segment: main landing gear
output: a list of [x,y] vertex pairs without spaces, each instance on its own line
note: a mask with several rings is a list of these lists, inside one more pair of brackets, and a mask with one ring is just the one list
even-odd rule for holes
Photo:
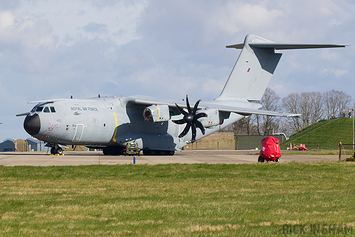
[[[143,149],[143,153],[144,155],[159,156],[170,156],[174,155],[175,151],[171,150],[157,150]],[[110,146],[112,147],[107,147],[103,149],[104,156],[105,155],[112,155],[116,156],[120,155],[124,155],[125,148],[120,146]]]
[[165,155],[170,156],[174,155],[175,151],[163,150],[156,150],[144,149],[143,152],[144,155],[152,155],[163,156]]
[[118,146],[109,146],[111,147],[107,147],[103,149],[103,154],[106,155],[123,155],[124,149],[124,147]]

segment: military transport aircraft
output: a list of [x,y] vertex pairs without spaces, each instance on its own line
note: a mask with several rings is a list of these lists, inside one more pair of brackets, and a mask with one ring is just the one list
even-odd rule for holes
[[62,154],[62,145],[84,145],[90,148],[103,149],[104,155],[119,155],[123,153],[125,145],[132,142],[136,142],[145,155],[161,154],[172,155],[186,145],[211,134],[237,121],[245,116],[249,116],[253,114],[277,116],[300,116],[296,114],[258,110],[262,107],[260,101],[282,54],[277,50],[319,48],[344,47],[346,45],[324,44],[281,44],[253,35],[247,35],[243,44],[230,45],[226,48],[242,49],[233,69],[219,97],[211,101],[197,101],[192,108],[186,95],[186,104],[177,104],[169,101],[146,96],[108,97],[99,96],[92,99],[61,99],[38,101],[29,113],[20,114],[17,116],[26,116],[24,123],[24,129],[32,136],[47,143],[51,150],[51,154]]

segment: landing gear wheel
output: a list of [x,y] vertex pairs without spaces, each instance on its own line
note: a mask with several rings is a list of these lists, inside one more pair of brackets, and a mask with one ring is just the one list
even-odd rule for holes
[[63,149],[57,145],[55,147],[54,145],[51,149],[51,154],[54,155],[58,155],[56,154],[60,155],[63,155]]
[[103,154],[106,155],[111,155],[116,156],[123,155],[124,153],[124,148],[119,146],[109,146],[111,147],[107,147],[103,149]]
[[56,149],[57,148],[53,147],[51,149],[51,154],[54,155],[56,154]]
[[258,158],[258,162],[264,162],[265,160],[263,157],[259,156]]
[[62,155],[63,155],[63,149],[60,147],[58,147],[57,150],[57,154]]
[[155,156],[153,155],[158,156],[164,156],[168,155],[170,156],[174,155],[175,151],[160,150],[156,150],[144,149],[143,151],[143,155],[150,155]]

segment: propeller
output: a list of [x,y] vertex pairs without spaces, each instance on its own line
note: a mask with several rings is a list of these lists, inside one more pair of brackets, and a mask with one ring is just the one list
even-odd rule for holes
[[207,113],[200,113],[196,114],[197,109],[199,104],[201,100],[198,100],[195,104],[193,109],[191,109],[188,98],[188,95],[186,95],[186,104],[188,112],[187,112],[180,107],[175,103],[176,107],[180,113],[184,116],[182,119],[178,120],[173,120],[174,123],[179,124],[184,124],[186,123],[184,130],[180,133],[179,138],[184,137],[189,131],[191,126],[192,133],[192,137],[191,142],[195,142],[196,134],[196,126],[200,129],[203,134],[205,134],[205,130],[202,124],[198,119],[202,117],[207,117]]

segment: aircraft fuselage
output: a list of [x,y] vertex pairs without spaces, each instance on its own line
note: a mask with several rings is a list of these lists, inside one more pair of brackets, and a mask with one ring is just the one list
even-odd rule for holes
[[[189,142],[189,137],[179,138],[178,135],[181,131],[181,126],[174,124],[171,120],[159,122],[148,122],[144,120],[143,112],[147,105],[132,105],[126,102],[124,97],[113,97],[111,98],[99,98],[84,100],[78,100],[72,99],[47,102],[37,104],[27,116],[24,123],[25,130],[30,134],[38,139],[51,144],[76,145],[84,145],[88,147],[99,148],[119,146],[123,147],[129,142],[137,142],[140,149],[159,150],[174,151],[183,147]],[[202,137],[202,133],[198,133],[198,138]]]

